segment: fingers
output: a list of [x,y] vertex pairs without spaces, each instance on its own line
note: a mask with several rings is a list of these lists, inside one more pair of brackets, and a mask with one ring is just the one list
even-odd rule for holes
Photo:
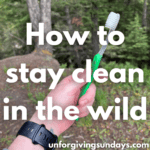
[[60,83],[61,84],[66,84],[72,81],[73,80],[72,75],[69,76],[64,78]]
[[80,114],[79,112],[79,117],[84,117],[88,115],[89,113],[88,108],[87,110],[87,106],[92,106],[94,102],[96,90],[96,86],[93,84],[92,83],[90,87],[87,91],[86,94],[82,96],[79,100],[79,104],[78,107]]
[[83,78],[84,80],[84,82],[82,83],[78,83],[73,80],[72,81],[67,84],[69,85],[66,85],[66,87],[68,90],[68,96],[75,96],[74,102],[75,106],[77,103],[81,88],[86,84],[86,73],[84,70],[84,73],[80,73],[78,76],[79,78]]
[[60,82],[59,87],[62,87],[63,85],[63,88],[65,91],[66,89],[68,94],[66,95],[70,96],[79,95],[80,91],[80,90],[86,83],[86,72],[84,71],[83,73],[79,73],[78,76],[78,78],[80,78],[84,80],[84,82],[82,83],[77,83],[77,82],[73,80],[72,75],[67,77]]
[[65,84],[65,85],[70,83],[70,85],[71,83],[73,87],[75,87],[79,88],[83,86],[86,82],[86,72],[85,69],[83,73],[79,73],[78,76],[78,78],[82,79],[85,81],[82,83],[78,83],[75,81],[74,80],[72,77],[72,75],[69,76],[63,79],[59,84]]
[[85,95],[82,96],[79,100],[79,105],[83,106],[84,105],[92,101],[93,99],[94,97],[95,99],[96,87],[94,84],[91,84],[91,85],[87,91]]
[[94,102],[94,97],[92,101],[91,99],[91,102],[86,104],[87,105],[82,106],[84,105],[78,107],[80,113],[79,114],[79,118],[81,118],[87,116],[89,114],[89,110],[88,110],[87,106],[92,106]]
[[84,85],[86,84],[86,72],[85,69],[83,73],[79,73],[78,76],[79,79],[83,79],[85,81],[83,83],[79,83],[73,80],[69,83],[72,84],[73,89],[74,88],[79,88],[79,89]]

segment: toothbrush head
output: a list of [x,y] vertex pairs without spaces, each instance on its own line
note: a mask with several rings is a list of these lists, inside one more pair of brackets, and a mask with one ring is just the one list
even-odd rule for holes
[[108,17],[106,22],[105,27],[109,28],[109,29],[114,31],[116,28],[119,22],[120,18],[120,14],[119,14],[112,12],[111,12]]

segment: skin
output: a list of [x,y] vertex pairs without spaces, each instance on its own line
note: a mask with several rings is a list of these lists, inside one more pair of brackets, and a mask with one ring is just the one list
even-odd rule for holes
[[[43,105],[46,106],[47,106],[47,97],[52,97],[53,101],[53,106],[58,105],[56,106],[60,106],[63,110],[64,113],[65,108],[69,106],[75,106],[77,105],[78,110],[79,108],[79,115],[77,116],[81,117],[79,118],[87,116],[89,113],[87,106],[92,106],[93,102],[94,102],[95,96],[96,88],[94,84],[91,84],[90,88],[88,90],[85,95],[84,95],[78,100],[82,87],[86,84],[86,82],[80,84],[75,82],[72,78],[72,76],[68,76],[59,83],[54,90],[51,91],[45,99]],[[74,122],[74,121],[67,120],[64,115],[62,120],[57,120],[57,113],[54,111],[52,120],[39,120],[37,111],[36,111],[30,120],[30,121],[34,122],[38,124],[44,124],[47,130],[53,131],[54,134],[58,136],[70,127]],[[9,149],[10,150],[44,150],[44,148],[42,146],[38,145],[33,145],[31,139],[28,138],[23,136],[19,135],[10,146]],[[83,78],[85,82],[85,80],[86,75],[84,71],[84,73],[78,75],[79,78]],[[47,110],[45,110],[43,114],[46,116],[47,116]],[[77,103],[77,101],[78,102],[78,106]]]

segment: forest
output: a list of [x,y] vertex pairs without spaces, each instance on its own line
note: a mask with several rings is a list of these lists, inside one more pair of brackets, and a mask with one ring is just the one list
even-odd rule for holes
[[[51,16],[50,23],[48,29],[55,30],[60,32],[65,31],[69,31],[71,35],[75,31],[79,31],[82,35],[84,31],[90,31],[88,38],[83,46],[79,46],[78,41],[71,47],[67,42],[67,40],[63,40],[61,44],[57,46],[53,46],[50,51],[53,53],[53,57],[58,60],[60,64],[66,64],[67,68],[71,66],[76,68],[85,66],[85,60],[89,58],[92,59],[94,55],[98,52],[101,46],[99,43],[99,41],[97,33],[99,26],[104,26],[108,15],[112,11],[120,14],[121,16],[120,22],[117,30],[122,32],[125,36],[125,40],[123,44],[119,46],[115,46],[109,45],[105,54],[103,61],[109,63],[110,61],[114,61],[117,63],[124,63],[128,62],[134,65],[141,67],[147,66],[149,65],[150,47],[149,41],[150,29],[150,20],[149,16],[150,12],[149,1],[147,0],[92,0],[88,1],[84,0],[51,0]],[[31,46],[26,45],[26,23],[30,22],[34,16],[29,15],[28,8],[26,0],[0,0],[0,14],[1,12],[0,21],[0,59],[5,59],[3,58],[19,55],[23,55],[28,54],[34,51],[36,43]],[[104,30],[108,30],[107,28]]]
[[[99,26],[105,26],[107,18],[110,12],[120,13],[120,21],[116,30],[122,32],[125,37],[124,43],[118,46],[109,44],[105,52],[101,62],[99,68],[103,68],[110,74],[111,70],[115,68],[122,68],[126,70],[125,75],[126,82],[118,83],[114,83],[108,77],[108,81],[104,83],[93,82],[96,86],[96,90],[95,101],[93,105],[94,111],[101,105],[105,112],[109,106],[120,106],[120,112],[121,121],[114,120],[115,116],[115,110],[113,110],[107,120],[103,120],[101,116],[97,120],[93,120],[90,115],[75,122],[70,129],[66,131],[59,137],[59,141],[74,143],[78,140],[80,144],[85,141],[91,143],[95,142],[108,143],[116,142],[133,144],[134,143],[150,143],[150,16],[150,0],[0,0],[0,75],[1,79],[0,86],[0,118],[3,114],[3,99],[7,96],[10,100],[9,106],[16,105],[14,106],[22,105],[28,107],[28,119],[30,119],[35,110],[35,106],[38,101],[45,99],[46,95],[50,92],[49,87],[53,80],[46,73],[46,83],[33,83],[27,73],[28,83],[22,83],[18,72],[16,73],[18,77],[18,81],[14,84],[6,83],[8,69],[13,68],[19,69],[22,62],[27,64],[26,65],[30,71],[35,68],[53,68],[55,72],[60,68],[66,68],[60,80],[72,74],[73,70],[79,68],[86,68],[86,59],[93,59],[93,56],[98,53],[101,47],[97,33]],[[63,37],[61,44],[53,46],[45,42],[42,46],[38,44],[38,38],[33,38],[32,45],[27,45],[27,23],[32,23],[32,31],[39,31],[39,23],[44,23],[44,38],[49,31],[59,31]],[[21,114],[18,112],[18,120],[14,121],[6,121],[0,120],[0,140],[0,148],[5,148],[9,146],[14,139],[16,134],[21,124],[25,123],[21,119]],[[146,97],[147,115],[146,120],[134,120],[130,116],[130,111],[133,106],[141,106],[141,97]],[[90,31],[88,36],[83,45],[79,45],[77,41],[71,46],[63,33],[63,31],[68,31],[71,35],[77,30],[82,36],[85,31]],[[129,82],[129,70],[138,68],[143,71],[143,82],[138,82],[141,78],[136,73],[134,77],[134,82]],[[123,97],[128,97],[129,101],[128,108],[128,120],[123,120]],[[147,148],[128,148],[131,150],[142,150]],[[115,103],[115,98],[120,98],[121,102],[118,104]],[[141,111],[136,111],[137,116],[141,116]],[[114,36],[114,40],[118,40],[118,36]],[[56,41],[56,36],[52,36],[53,40]],[[105,32],[109,29],[105,27]],[[116,78],[121,76],[116,74]]]

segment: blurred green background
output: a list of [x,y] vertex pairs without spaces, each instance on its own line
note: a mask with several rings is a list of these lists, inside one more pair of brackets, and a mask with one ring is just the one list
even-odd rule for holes
[[[69,45],[65,38],[61,44],[53,47],[54,58],[58,60],[60,64],[67,64],[67,68],[68,67],[72,66],[76,68],[85,66],[85,59],[91,58],[92,60],[94,54],[100,49],[101,45],[99,45],[97,33],[99,26],[104,26],[109,13],[113,11],[121,15],[121,19],[117,30],[121,31],[125,36],[125,42],[120,46],[115,46],[109,45],[105,54],[103,61],[107,62],[114,61],[117,63],[122,63],[129,62],[134,65],[141,67],[147,66],[149,65],[150,47],[149,39],[150,35],[150,20],[149,16],[150,12],[150,4],[149,0],[86,0],[52,0],[51,6],[52,30],[56,30],[62,33],[62,31],[70,31],[71,34],[75,31],[79,31],[81,34],[85,31],[90,31],[90,35],[83,46],[79,46],[77,42],[72,46]],[[35,46],[26,46],[26,23],[30,21],[26,0],[0,0],[0,59],[4,59],[4,58],[18,55],[22,55],[30,53],[33,51]],[[116,40],[119,37],[115,37]]]

